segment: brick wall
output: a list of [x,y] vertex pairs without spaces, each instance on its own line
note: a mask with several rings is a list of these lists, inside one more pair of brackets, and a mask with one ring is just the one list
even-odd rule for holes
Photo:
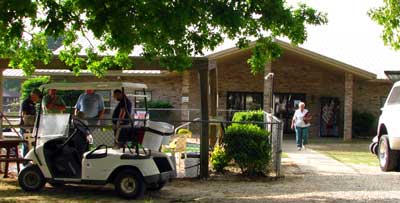
[[360,112],[369,112],[378,118],[381,112],[380,109],[383,104],[381,99],[383,99],[387,97],[393,84],[390,82],[373,82],[363,81],[357,80],[359,81],[355,81],[354,93],[355,97],[353,103],[353,110],[356,110]]

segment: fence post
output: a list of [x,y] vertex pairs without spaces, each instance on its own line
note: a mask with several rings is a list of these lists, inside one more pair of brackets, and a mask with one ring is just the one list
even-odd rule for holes
[[276,158],[276,177],[280,177],[281,175],[281,159],[282,147],[283,131],[283,127],[284,123],[282,121],[278,121],[277,126],[278,127],[277,132],[277,141]]

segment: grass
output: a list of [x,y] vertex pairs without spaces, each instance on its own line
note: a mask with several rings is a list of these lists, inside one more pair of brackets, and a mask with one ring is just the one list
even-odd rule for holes
[[282,158],[289,158],[288,154],[284,152],[282,152],[281,157]]
[[332,158],[344,163],[353,164],[365,165],[372,166],[379,166],[377,157],[370,152],[369,149],[370,140],[360,139],[354,139],[349,142],[343,142],[343,140],[338,138],[320,138],[316,139],[311,139],[309,142],[309,148],[320,152]]

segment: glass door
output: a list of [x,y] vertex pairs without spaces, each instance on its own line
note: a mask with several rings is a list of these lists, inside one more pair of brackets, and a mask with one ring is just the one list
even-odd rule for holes
[[302,93],[274,93],[274,99],[273,97],[274,105],[274,110],[275,116],[282,120],[284,123],[284,133],[294,133],[294,132],[291,128],[291,122],[295,111],[298,107],[299,102],[305,102],[306,96],[306,94]]

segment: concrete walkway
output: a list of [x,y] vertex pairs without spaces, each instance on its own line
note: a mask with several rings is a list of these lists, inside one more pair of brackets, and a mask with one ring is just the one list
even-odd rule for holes
[[293,171],[288,171],[297,174],[308,174],[327,175],[331,175],[350,174],[359,173],[355,169],[338,161],[320,153],[315,151],[308,148],[305,150],[298,151],[297,147],[294,140],[283,140],[283,152],[287,154],[290,160],[285,160],[291,162],[297,166],[295,169],[290,169]]

